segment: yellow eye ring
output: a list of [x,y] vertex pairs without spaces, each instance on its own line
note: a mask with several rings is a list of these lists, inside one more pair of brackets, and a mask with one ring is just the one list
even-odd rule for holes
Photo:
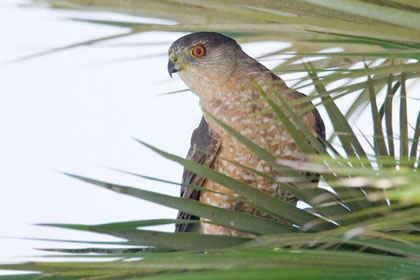
[[205,53],[205,48],[202,46],[196,46],[192,48],[191,53],[192,55],[196,57],[200,57],[204,55]]

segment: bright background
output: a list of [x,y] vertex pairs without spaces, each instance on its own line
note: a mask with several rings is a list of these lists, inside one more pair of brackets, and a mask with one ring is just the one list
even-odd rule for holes
[[[69,18],[80,18],[173,24],[168,21],[135,17],[111,13],[52,10],[42,5],[34,6],[25,1],[0,0],[0,24],[1,28],[0,61],[0,155],[0,263],[38,259],[33,257],[47,254],[31,248],[84,246],[2,237],[23,237],[86,240],[118,240],[100,235],[35,226],[38,223],[103,223],[133,220],[163,218],[176,218],[175,210],[114,193],[67,177],[56,171],[62,171],[178,196],[179,188],[122,174],[109,169],[114,168],[180,182],[183,168],[148,150],[134,141],[132,136],[177,155],[185,156],[188,150],[191,133],[198,124],[201,116],[197,97],[189,92],[169,95],[160,94],[186,88],[176,74],[171,80],[167,72],[167,50],[172,42],[185,33],[148,32],[89,46],[79,47],[51,53],[31,59],[10,63],[10,61],[51,49],[102,37],[124,33],[130,30],[110,26],[78,22]],[[273,42],[245,44],[243,49],[254,57],[290,44]],[[157,229],[172,231],[174,226],[164,226]],[[264,63],[269,67],[276,63],[268,61]]]
[[[132,22],[173,24],[173,22],[111,13],[53,10],[44,5],[34,6],[23,0],[0,0],[0,24],[1,28],[0,63],[0,263],[19,262],[29,260],[39,260],[38,256],[47,254],[32,248],[59,247],[85,247],[80,245],[11,238],[20,237],[105,241],[114,241],[118,239],[94,234],[36,226],[37,223],[86,223],[91,224],[162,218],[176,218],[175,210],[114,193],[64,176],[57,170],[177,196],[180,192],[178,187],[145,180],[117,172],[111,168],[139,173],[168,180],[180,182],[183,168],[155,154],[134,141],[134,137],[177,155],[186,156],[192,131],[199,123],[201,115],[197,97],[189,92],[167,95],[161,94],[187,88],[176,74],[171,80],[167,72],[167,50],[172,42],[185,33],[147,32],[96,44],[59,51],[17,62],[22,57],[90,40],[129,32],[129,29],[75,21],[70,19],[128,20]],[[242,44],[244,51],[254,57],[291,45],[281,42]],[[365,110],[354,123],[355,132],[364,131],[370,135],[371,120],[370,111]],[[418,96],[409,96],[408,107],[412,124],[420,107]],[[342,108],[348,107],[353,96],[337,101]],[[261,61],[270,68],[277,64],[278,60]],[[172,231],[174,226],[161,226],[154,229]],[[289,86],[293,85],[289,78],[283,75]],[[327,119],[321,107],[321,115]],[[383,99],[385,92],[378,94]],[[331,132],[327,122],[327,132]]]

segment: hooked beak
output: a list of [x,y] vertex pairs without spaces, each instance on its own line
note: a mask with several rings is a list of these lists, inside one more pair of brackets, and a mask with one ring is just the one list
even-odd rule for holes
[[170,59],[168,62],[168,72],[171,78],[172,78],[172,74],[177,72],[179,70],[177,69],[176,69],[175,65]]

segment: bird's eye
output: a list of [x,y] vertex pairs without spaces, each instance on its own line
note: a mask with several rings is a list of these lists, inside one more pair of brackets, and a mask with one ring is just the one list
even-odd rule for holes
[[205,48],[202,46],[196,46],[192,48],[191,53],[192,55],[196,57],[200,57],[204,55],[205,53]]

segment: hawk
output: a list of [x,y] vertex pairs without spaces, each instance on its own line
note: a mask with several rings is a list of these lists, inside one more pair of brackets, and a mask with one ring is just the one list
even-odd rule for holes
[[[269,95],[273,92],[279,93],[284,92],[283,99],[290,101],[304,97],[301,93],[289,90],[284,82],[256,60],[247,55],[234,39],[215,32],[198,32],[181,37],[172,44],[168,52],[169,57],[168,68],[169,74],[177,73],[193,93],[198,95],[202,110],[211,114],[277,157],[282,159],[305,160],[305,156],[300,150],[274,113],[269,111],[270,106],[263,98],[256,85]],[[251,185],[274,196],[296,205],[297,199],[291,194],[281,189],[277,184],[241,167],[244,166],[274,176],[278,176],[266,162],[260,159],[214,121],[205,112],[199,126],[193,133],[187,159],[204,165],[224,174]],[[181,188],[181,197],[192,199],[214,206],[248,213],[254,215],[275,219],[234,198],[238,194],[212,181],[207,180],[185,169],[182,180],[183,184],[200,186],[206,189],[219,192],[202,192],[188,188]],[[234,230],[209,223],[176,224],[176,232],[201,232],[207,234],[242,235]],[[313,109],[302,114],[301,118],[318,138],[325,139],[325,130],[323,122],[317,110]],[[201,219],[181,211],[178,215],[178,219]],[[311,105],[308,101],[294,107],[298,110]]]

